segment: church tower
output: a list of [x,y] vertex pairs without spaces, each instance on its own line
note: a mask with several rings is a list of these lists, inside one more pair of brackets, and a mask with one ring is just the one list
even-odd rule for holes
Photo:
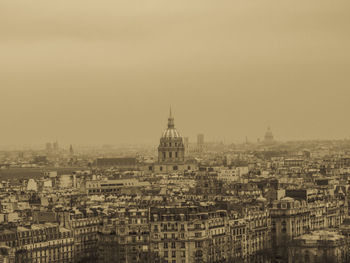
[[163,133],[160,139],[160,143],[158,149],[158,163],[163,164],[173,164],[184,163],[185,159],[185,149],[183,139],[175,128],[174,119],[172,115],[171,108],[170,109],[170,114],[168,120],[168,127]]

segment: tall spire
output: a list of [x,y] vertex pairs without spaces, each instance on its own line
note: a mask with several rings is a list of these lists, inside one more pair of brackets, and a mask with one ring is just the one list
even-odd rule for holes
[[171,105],[170,108],[170,114],[168,120],[168,128],[174,128],[174,119],[172,115]]

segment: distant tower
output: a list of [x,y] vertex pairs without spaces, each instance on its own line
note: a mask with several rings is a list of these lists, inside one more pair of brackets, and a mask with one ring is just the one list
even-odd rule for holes
[[269,126],[265,134],[264,138],[264,142],[266,143],[270,143],[274,141],[274,137],[272,132],[270,126]]
[[163,132],[158,149],[158,163],[183,163],[185,159],[185,149],[183,139],[175,128],[174,119],[172,115],[171,108],[170,109],[170,114],[168,120],[168,125],[167,129]]
[[69,150],[71,156],[72,154],[73,156],[74,152],[72,145],[70,145],[70,149]]
[[185,153],[188,154],[189,152],[189,138],[188,137],[184,137],[184,141]]
[[58,143],[57,141],[53,143],[53,149],[54,151],[58,151],[59,148]]
[[199,150],[202,151],[204,147],[204,134],[198,134],[197,137],[197,145]]

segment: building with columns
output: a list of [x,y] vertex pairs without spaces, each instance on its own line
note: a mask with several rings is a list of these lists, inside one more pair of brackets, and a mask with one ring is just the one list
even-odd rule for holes
[[160,143],[158,149],[158,164],[179,163],[183,163],[185,160],[185,149],[183,139],[179,133],[176,129],[174,123],[174,118],[170,109],[170,114],[168,120],[168,126],[163,133],[160,139]]
[[193,170],[197,169],[197,165],[194,163],[186,160],[185,151],[185,147],[183,138],[180,134],[175,127],[174,118],[170,108],[170,115],[169,115],[167,127],[162,134],[158,148],[158,162],[154,163],[153,165],[148,167],[148,171],[158,173],[163,173],[189,170]]

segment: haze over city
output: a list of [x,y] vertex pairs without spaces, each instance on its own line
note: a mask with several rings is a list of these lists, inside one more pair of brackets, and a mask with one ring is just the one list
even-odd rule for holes
[[1,144],[29,144],[57,140],[63,143],[97,144],[112,143],[150,143],[156,145],[167,121],[169,105],[172,105],[176,126],[182,135],[194,141],[197,133],[204,133],[207,140],[224,140],[228,142],[244,142],[246,135],[250,141],[262,138],[269,124],[277,140],[322,139],[342,139],[350,137],[350,122],[343,117],[350,111],[349,96],[349,49],[350,1],[344,1],[242,1],[161,1],[157,0],[132,2],[128,1],[41,1],[5,0],[0,2],[0,88]]

